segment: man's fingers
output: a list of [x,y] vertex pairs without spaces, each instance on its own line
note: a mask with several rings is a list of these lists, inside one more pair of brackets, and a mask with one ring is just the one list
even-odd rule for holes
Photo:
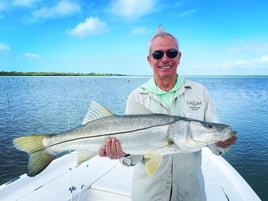
[[99,150],[99,156],[101,157],[105,157],[106,155],[106,145],[103,145]]
[[216,143],[217,146],[223,148],[227,148],[233,144],[235,144],[236,141],[238,137],[236,136],[234,136],[222,142],[220,142]]
[[108,138],[106,140],[106,156],[110,158],[112,157],[112,151],[111,144],[111,140],[112,139]]
[[124,156],[124,154],[122,150],[120,142],[117,139],[113,138],[107,138],[104,146],[100,148],[99,153],[100,156],[103,157],[105,156],[110,158],[111,159],[118,159]]
[[115,142],[116,148],[116,152],[117,158],[120,158],[124,156],[124,154],[122,150],[121,144],[117,139]]
[[117,152],[116,141],[117,140],[113,139],[111,141],[111,158],[113,159],[117,159]]

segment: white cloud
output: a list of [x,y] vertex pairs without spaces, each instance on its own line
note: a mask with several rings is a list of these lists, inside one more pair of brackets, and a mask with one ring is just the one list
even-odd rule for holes
[[262,56],[261,58],[257,59],[257,62],[262,63],[268,62],[268,56]]
[[44,18],[51,18],[60,16],[65,15],[70,15],[75,13],[79,11],[80,10],[80,6],[76,4],[71,2],[72,1],[61,0],[63,1],[58,2],[58,4],[53,7],[42,7],[41,9],[37,10],[33,13],[34,18],[37,19]]
[[3,52],[10,51],[10,47],[8,45],[1,43],[0,44],[0,52]]
[[25,54],[24,52],[24,56],[31,59],[40,59],[42,56],[38,54],[26,52]]
[[151,12],[154,7],[155,3],[155,0],[117,0],[112,3],[111,8],[110,8],[112,13],[118,16],[123,17],[127,19],[136,19]]
[[5,10],[6,10],[8,6],[7,1],[3,0],[0,0],[0,11]]
[[99,34],[105,32],[107,29],[107,24],[99,19],[99,18],[90,17],[86,19],[85,22],[80,23],[73,29],[69,31],[68,31],[70,35],[74,36],[85,37],[89,35]]
[[181,17],[185,17],[186,16],[191,15],[197,12],[197,9],[189,9],[191,10],[187,10],[181,13],[180,14]]
[[132,34],[137,35],[141,35],[146,34],[150,32],[150,29],[146,27],[136,27],[132,29]]
[[263,56],[261,57],[256,59],[256,58],[247,59],[246,61],[246,59],[242,59],[227,63],[224,63],[217,65],[223,67],[227,67],[244,66],[254,66],[259,65],[263,63],[267,63],[268,61],[268,56]]
[[234,54],[240,53],[243,54],[257,55],[266,54],[268,53],[268,42],[266,41],[260,41],[254,42],[256,41],[251,42],[239,41],[240,42],[236,42],[232,48],[226,49],[226,53],[227,52]]
[[13,6],[17,6],[28,7],[32,7],[32,5],[36,2],[40,0],[13,0],[12,3]]
[[233,62],[228,63],[224,63],[220,65],[223,67],[228,67],[237,66],[246,65],[250,63],[248,60],[241,59]]

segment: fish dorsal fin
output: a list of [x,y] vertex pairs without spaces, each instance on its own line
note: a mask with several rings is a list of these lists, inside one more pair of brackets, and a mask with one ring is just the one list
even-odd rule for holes
[[111,112],[111,111],[95,101],[92,101],[90,105],[89,109],[86,115],[83,120],[82,124],[84,125],[91,121],[92,121],[103,118],[115,115]]
[[145,155],[144,154],[145,162],[146,160],[145,165],[146,171],[148,175],[149,176],[150,176],[154,175],[156,171],[157,171],[161,164],[163,157],[163,156],[157,153],[149,153]]
[[132,102],[128,103],[128,111],[132,112],[130,113],[133,114],[150,114],[154,113],[143,105],[139,103],[131,101]]

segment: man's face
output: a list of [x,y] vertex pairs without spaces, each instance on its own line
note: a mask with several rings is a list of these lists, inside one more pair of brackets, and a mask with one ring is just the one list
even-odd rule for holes
[[[172,77],[177,75],[177,68],[180,62],[181,53],[179,52],[176,57],[172,58],[168,57],[166,53],[167,53],[168,50],[178,50],[177,44],[175,39],[169,36],[159,36],[152,41],[151,47],[151,51],[147,58],[148,61],[154,72],[154,76],[158,79]],[[152,53],[156,51],[160,51],[164,52],[164,54],[161,58],[157,59],[153,58]]]

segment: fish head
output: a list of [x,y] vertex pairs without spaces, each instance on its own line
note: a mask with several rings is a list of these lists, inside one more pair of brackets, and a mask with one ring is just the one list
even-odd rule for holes
[[220,141],[224,141],[235,135],[236,135],[236,131],[233,130],[231,126],[224,124],[208,122],[198,121],[190,121],[189,126],[189,136],[191,136],[192,140],[196,142],[202,142],[208,144],[210,144],[215,143]]
[[189,119],[181,119],[170,126],[169,135],[170,139],[176,146],[177,152],[192,152],[197,151],[206,146],[221,141],[223,141],[237,134],[229,125],[207,122]]

